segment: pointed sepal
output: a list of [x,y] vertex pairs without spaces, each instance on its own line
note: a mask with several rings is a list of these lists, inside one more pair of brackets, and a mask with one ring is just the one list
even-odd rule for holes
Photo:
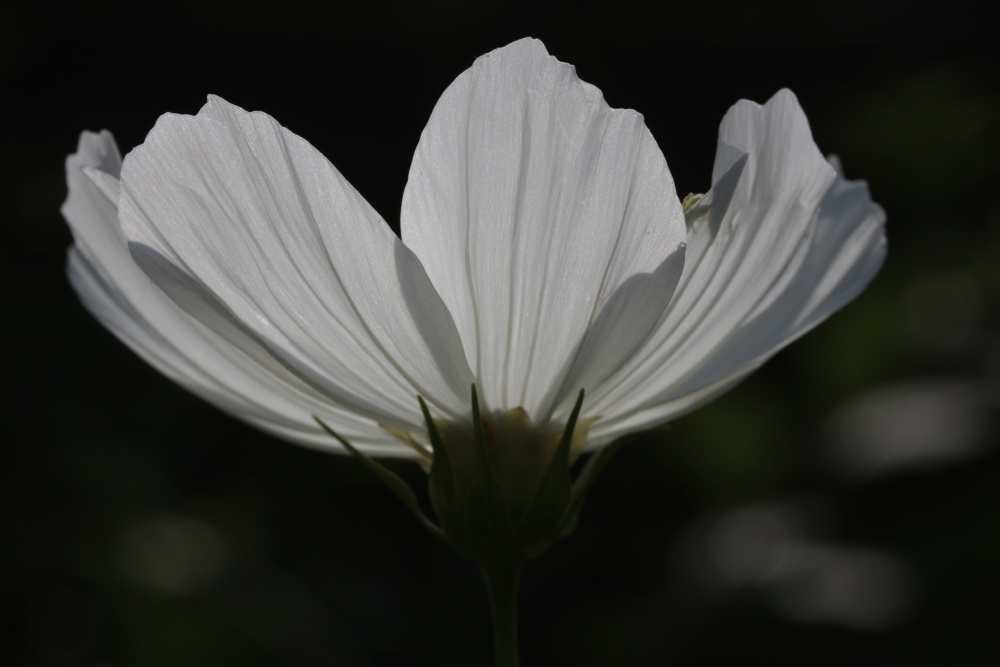
[[582,388],[565,427],[559,444],[540,483],[528,510],[520,520],[517,529],[517,536],[522,548],[531,556],[543,550],[557,538],[561,527],[564,523],[571,505],[571,494],[572,484],[570,472],[571,462],[570,452],[574,433],[584,398],[584,392]]
[[488,551],[508,546],[514,534],[514,527],[507,502],[493,472],[487,447],[484,423],[481,415],[476,384],[471,389],[473,433],[480,464],[480,473],[469,494],[467,510],[465,517],[465,531],[478,541],[483,549]]
[[443,538],[442,530],[425,516],[420,508],[415,494],[408,484],[398,475],[362,452],[356,448],[321,420],[318,416],[314,415],[314,419],[327,434],[334,438],[381,480],[403,503],[424,527],[436,537]]
[[423,398],[419,395],[417,399],[424,417],[430,442],[432,447],[432,457],[429,472],[429,491],[431,503],[443,526],[454,522],[452,514],[456,506],[457,494],[454,472],[445,446],[435,423]]

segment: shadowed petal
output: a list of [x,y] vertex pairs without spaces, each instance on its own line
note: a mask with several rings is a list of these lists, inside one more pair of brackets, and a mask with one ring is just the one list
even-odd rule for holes
[[254,343],[336,404],[382,422],[403,427],[421,427],[422,421],[414,396],[420,393],[447,415],[465,414],[470,376],[452,320],[417,260],[335,168],[309,144],[263,113],[250,113],[212,97],[198,116],[163,115],[143,145],[130,153],[123,164],[120,218],[137,263],[186,311],[228,340]]
[[259,349],[247,354],[191,318],[162,293],[139,268],[130,255],[117,218],[117,203],[121,158],[112,136],[106,131],[99,134],[86,132],[81,135],[78,151],[67,159],[68,197],[62,209],[74,235],[75,244],[70,250],[67,270],[71,282],[87,309],[106,327],[151,365],[190,391],[236,417],[290,441],[336,450],[340,447],[318,428],[311,414],[323,415],[364,447],[384,455],[413,456],[413,451],[388,435],[372,421],[330,405],[329,401]]
[[805,117],[792,93],[783,90],[763,106],[742,100],[723,119],[711,193],[688,212],[690,227],[687,263],[673,302],[646,347],[594,397],[594,410],[604,417],[591,428],[592,444],[599,444],[626,432],[651,426],[694,408],[729,388],[779,350],[857,295],[876,273],[885,256],[884,213],[871,202],[864,184],[847,182],[817,151]]

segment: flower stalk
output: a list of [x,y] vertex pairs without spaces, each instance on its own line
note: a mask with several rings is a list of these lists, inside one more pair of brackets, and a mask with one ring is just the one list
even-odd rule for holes
[[[618,446],[607,447],[591,458],[575,482],[571,479],[572,450],[585,393],[582,389],[562,431],[532,425],[522,410],[493,418],[482,415],[476,386],[472,384],[470,432],[456,438],[454,426],[435,421],[422,397],[418,397],[433,455],[429,473],[429,493],[440,527],[421,511],[414,492],[401,477],[362,452],[316,416],[317,423],[375,474],[402,502],[427,530],[453,547],[457,553],[478,561],[487,585],[492,614],[497,667],[514,667],[518,664],[517,601],[518,583],[525,563],[559,539],[573,533],[586,492]],[[538,450],[527,458],[541,469],[528,472],[528,477],[537,481],[532,485],[498,483],[495,468],[509,467],[513,455],[523,467],[525,454],[508,441],[512,434]],[[504,419],[514,420],[514,429]]]
[[519,580],[524,564],[523,557],[513,554],[502,554],[488,560],[479,561],[488,587],[493,623],[495,655],[495,667],[515,667],[519,664],[518,653],[518,637],[516,604]]

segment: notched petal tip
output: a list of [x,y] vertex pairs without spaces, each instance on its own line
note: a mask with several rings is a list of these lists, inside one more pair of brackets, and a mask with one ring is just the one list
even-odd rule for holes
[[499,57],[551,57],[547,49],[541,40],[533,37],[523,37],[504,46],[498,47],[476,59],[478,61],[484,59],[495,59]]
[[98,132],[88,131],[82,131],[78,139],[76,152],[67,156],[67,164],[71,161],[78,167],[93,167],[111,174],[117,177],[121,163],[121,157],[116,143],[111,132],[105,129]]
[[[120,175],[122,159],[116,143],[111,133],[105,129],[99,132],[84,131],[79,135],[76,152],[66,156],[65,165],[68,193],[62,208],[63,214],[72,225],[74,221],[75,212],[66,210],[74,198],[81,199],[86,197],[86,193],[91,187],[91,182],[103,177],[86,177],[88,171],[97,172],[117,181]],[[111,201],[116,204],[117,193]]]

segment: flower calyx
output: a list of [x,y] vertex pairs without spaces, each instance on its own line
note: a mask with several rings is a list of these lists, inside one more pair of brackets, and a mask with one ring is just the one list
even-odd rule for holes
[[574,481],[570,470],[586,439],[587,429],[594,419],[579,420],[584,394],[582,389],[564,429],[536,426],[521,407],[495,415],[481,415],[476,386],[472,386],[472,422],[466,425],[434,420],[422,398],[418,397],[433,454],[429,471],[429,496],[440,525],[435,524],[424,515],[411,488],[400,477],[349,444],[317,418],[317,422],[384,482],[431,533],[445,541],[462,555],[486,563],[501,555],[522,561],[535,556],[574,530],[586,494],[598,473],[622,443],[615,443],[593,454]]
[[572,497],[571,468],[575,439],[578,451],[586,436],[586,424],[578,424],[583,397],[581,392],[565,427],[561,430],[535,427],[523,409],[517,408],[495,416],[481,415],[476,386],[472,387],[472,424],[468,429],[449,422],[436,423],[420,400],[434,452],[430,473],[430,496],[445,535],[460,553],[480,560],[496,552],[518,552],[525,557],[536,556],[560,536],[569,516]]

